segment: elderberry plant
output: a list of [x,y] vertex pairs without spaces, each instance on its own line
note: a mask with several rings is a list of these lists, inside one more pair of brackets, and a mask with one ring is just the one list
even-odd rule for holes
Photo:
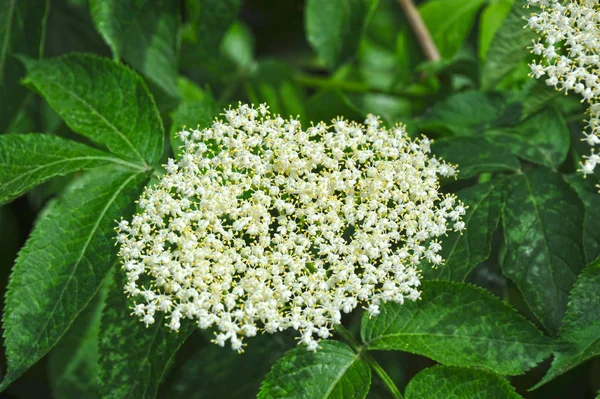
[[596,154],[588,148],[598,143],[598,2],[594,0],[184,0],[7,0],[0,12],[0,175],[0,288],[3,293],[1,395],[19,398],[469,398],[595,398],[600,387],[600,262],[600,220]]

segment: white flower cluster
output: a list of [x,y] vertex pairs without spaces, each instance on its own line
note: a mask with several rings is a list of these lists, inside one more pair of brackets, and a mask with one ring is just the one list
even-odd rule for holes
[[330,127],[322,122],[303,131],[299,120],[270,117],[267,106],[241,106],[224,111],[226,121],[216,120],[208,129],[179,132],[185,145],[179,161],[169,160],[164,175],[156,186],[147,188],[138,203],[142,211],[129,222],[122,220],[117,227],[123,266],[127,276],[125,292],[137,300],[132,313],[147,325],[154,323],[158,312],[164,312],[171,330],[178,330],[183,319],[193,319],[201,329],[216,326],[215,342],[222,346],[228,339],[233,349],[241,351],[243,338],[262,332],[274,333],[291,327],[300,332],[302,342],[312,351],[318,347],[318,339],[329,337],[332,326],[340,322],[343,313],[351,312],[362,302],[374,316],[381,302],[419,299],[419,273],[416,267],[423,258],[436,265],[442,263],[440,243],[434,239],[447,233],[447,222],[460,232],[465,226],[461,219],[466,207],[453,196],[439,194],[438,175],[453,176],[456,172],[452,166],[429,156],[429,139],[410,140],[401,126],[388,130],[381,126],[378,117],[369,115],[364,126],[337,118]]
[[[572,91],[582,96],[582,101],[588,102],[590,117],[588,121],[584,139],[591,147],[600,143],[600,83],[598,67],[600,63],[600,0],[528,0],[528,5],[541,6],[541,12],[532,14],[526,25],[540,33],[541,39],[533,44],[533,53],[543,57],[538,63],[531,63],[531,75],[537,79],[545,75],[547,84],[567,93]],[[600,157],[593,149],[579,170],[585,175],[593,173],[596,165],[600,163]]]

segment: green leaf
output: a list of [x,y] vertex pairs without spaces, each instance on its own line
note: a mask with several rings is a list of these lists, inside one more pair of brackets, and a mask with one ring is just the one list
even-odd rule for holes
[[370,350],[400,350],[426,356],[445,365],[484,367],[504,375],[519,375],[533,367],[550,354],[551,341],[542,335],[539,330],[507,304],[485,290],[465,283],[438,281],[424,281],[422,287],[421,299],[414,302],[407,301],[403,305],[396,303],[386,303],[381,306],[379,316],[369,318],[366,313],[362,319],[361,335],[366,347]]
[[432,153],[453,164],[457,164],[459,168],[459,178],[468,179],[481,173],[490,172],[501,172],[505,171],[514,172],[521,170],[519,160],[501,145],[496,143],[485,137],[480,136],[472,137],[462,136],[460,137],[449,137],[440,139],[434,141],[431,148]]
[[290,116],[295,117],[298,115],[306,117],[306,111],[304,105],[306,101],[305,94],[294,80],[294,75],[295,71],[288,65],[280,61],[274,60],[263,60],[255,64],[255,65],[245,83],[245,88],[249,98],[254,104],[267,103],[272,114],[279,114],[286,118]]
[[213,57],[218,54],[221,42],[230,26],[234,23],[241,8],[241,0],[186,0],[186,10],[189,14],[189,22],[184,26],[183,39],[188,42],[194,44],[194,49],[198,52],[201,57]]
[[321,341],[319,349],[315,352],[308,351],[305,347],[299,347],[287,352],[285,356],[276,363],[263,381],[257,399],[296,398],[316,399],[320,398],[335,399],[353,398],[358,399],[364,398],[368,392],[371,381],[371,374],[369,366],[345,344],[335,341]]
[[444,264],[434,269],[428,263],[421,266],[424,276],[429,279],[464,281],[474,267],[487,260],[491,253],[492,239],[493,234],[497,227],[499,219],[501,207],[504,201],[504,189],[506,184],[505,180],[499,180],[476,185],[457,192],[457,196],[468,206],[467,212],[463,219],[466,228],[462,234],[452,234],[441,238],[442,249],[440,254],[445,260]]
[[109,60],[88,54],[70,54],[65,56],[39,61],[26,60],[27,74],[25,82],[33,86],[46,100],[72,130],[106,146],[112,152],[127,159],[143,164],[156,162],[162,154],[164,135],[162,123],[154,102],[141,78],[133,71]]
[[10,134],[0,135],[0,204],[8,202],[35,186],[53,177],[64,175],[83,169],[88,169],[111,163],[115,163],[139,169],[138,165],[132,164],[106,153],[76,142],[63,139],[57,136],[42,134],[33,133],[29,134]]
[[180,154],[183,143],[176,134],[182,131],[184,127],[189,128],[197,128],[201,130],[209,127],[216,116],[218,116],[220,109],[215,101],[210,95],[206,95],[203,100],[182,103],[171,115],[172,121],[170,135],[170,141],[174,155],[177,159]]
[[247,344],[243,353],[238,353],[227,347],[223,348],[213,344],[209,344],[191,357],[182,366],[170,384],[171,388],[164,397],[193,399],[214,398],[242,399],[256,397],[262,380],[275,362],[280,359],[291,346],[292,340],[287,340],[280,334],[266,334],[245,340]]
[[478,53],[480,61],[484,62],[493,39],[496,33],[502,25],[503,22],[510,10],[515,0],[495,0],[486,6],[482,13],[480,18],[479,29]]
[[19,113],[28,93],[26,89],[19,82],[25,72],[22,64],[15,58],[15,54],[19,54],[37,58],[41,57],[43,53],[45,28],[49,5],[48,0],[7,0],[2,2],[2,12],[0,12],[0,64],[0,118],[0,132],[4,132],[12,123]]
[[513,127],[493,130],[485,133],[491,139],[502,144],[506,150],[523,159],[555,170],[559,168],[566,158],[569,150],[570,143],[569,130],[563,116],[555,108],[547,108]]
[[526,23],[524,20],[532,12],[530,8],[526,8],[527,0],[516,0],[507,16],[501,26],[496,33],[489,48],[486,60],[482,68],[481,77],[482,87],[487,90],[493,89],[502,79],[522,62],[530,53],[529,48],[536,37],[535,31],[524,27]]
[[361,122],[364,121],[364,115],[342,92],[326,90],[328,91],[322,91],[312,96],[306,103],[307,123],[314,122],[315,124],[321,121],[328,123],[338,116],[348,120]]
[[74,183],[68,192],[50,208],[36,225],[26,244],[20,252],[9,282],[4,315],[4,334],[8,365],[8,371],[1,385],[0,390],[4,389],[50,350],[62,337],[82,310],[87,306],[98,290],[109,269],[115,262],[117,249],[113,241],[114,220],[120,217],[128,217],[134,210],[134,204],[147,180],[147,173],[134,173],[114,168],[102,168],[88,173]]
[[570,185],[577,193],[583,202],[585,209],[583,242],[586,258],[586,263],[590,263],[600,256],[600,196],[598,193],[598,181],[595,177],[589,176],[585,179],[579,174],[574,174],[567,177],[567,181]]
[[377,6],[377,0],[332,0],[325,2],[318,0],[308,0],[305,9],[305,27],[308,42],[331,70],[335,69],[348,60],[355,56],[362,36],[364,32],[370,16]]
[[455,367],[441,366],[434,366],[425,369],[412,378],[406,388],[405,395],[406,399],[420,399],[424,398],[433,399],[486,399],[491,398],[514,399],[521,398],[507,380],[494,373],[482,370]]
[[523,101],[523,109],[521,117],[524,120],[545,108],[549,103],[560,95],[560,91],[556,90],[554,87],[546,85],[545,82],[534,79],[528,79],[520,92],[517,96],[518,100]]
[[503,273],[517,285],[530,309],[551,334],[556,334],[567,307],[568,293],[585,264],[582,240],[584,217],[583,205],[577,195],[563,179],[561,175],[544,168],[535,168],[512,178],[506,204],[502,214],[505,247],[501,262]]
[[559,340],[567,345],[561,345],[555,353],[553,363],[545,376],[533,387],[535,389],[591,358],[600,355],[600,260],[597,260],[586,267],[579,276],[570,294],[568,309],[560,329]]
[[165,325],[166,320],[163,312],[155,315],[156,321],[147,328],[139,319],[131,314],[133,303],[123,292],[125,273],[121,268],[116,268],[114,282],[109,292],[100,325],[99,361],[100,397],[105,398],[138,398],[143,399],[156,397],[159,385],[170,367],[177,351],[195,328],[195,324],[190,321],[183,323],[180,331],[175,332],[168,329]]
[[94,24],[97,30],[110,48],[115,59],[119,60],[122,56],[124,44],[123,42],[130,27],[135,21],[147,0],[89,0],[90,13]]
[[476,16],[480,9],[486,2],[486,0],[430,0],[419,7],[419,12],[424,22],[429,29],[442,58],[449,59],[453,57],[464,43],[470,31]]
[[98,371],[98,346],[101,316],[110,284],[112,283],[110,272],[103,282],[98,292],[92,300],[80,314],[60,341],[49,354],[48,367],[48,373],[53,394],[57,399],[84,398],[99,398],[99,386],[97,377]]
[[178,34],[179,25],[178,10],[178,2],[169,0],[91,0],[90,7],[92,18],[97,29],[111,48],[114,57],[117,61],[122,57],[135,68],[146,76],[155,85],[159,87],[167,94],[173,97],[180,97],[177,84],[179,39]]
[[522,105],[515,102],[511,102],[507,95],[499,93],[466,92],[454,95],[444,101],[433,106],[425,116],[420,126],[427,128],[440,128],[447,129],[457,135],[474,135],[495,128],[514,125],[520,121],[520,112]]

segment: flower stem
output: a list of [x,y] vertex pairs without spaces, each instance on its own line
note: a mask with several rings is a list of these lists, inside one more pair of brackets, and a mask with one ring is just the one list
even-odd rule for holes
[[403,399],[403,396],[390,377],[385,370],[381,367],[364,346],[359,344],[349,331],[341,324],[339,324],[334,327],[336,332],[372,369],[380,378],[384,383],[392,395],[396,399]]

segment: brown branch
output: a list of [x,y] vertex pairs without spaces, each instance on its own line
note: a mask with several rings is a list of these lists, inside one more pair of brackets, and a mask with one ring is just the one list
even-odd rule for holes
[[427,27],[423,21],[413,1],[414,0],[398,0],[398,2],[402,8],[418,40],[426,58],[430,61],[437,61],[441,60],[440,54],[435,44]]

